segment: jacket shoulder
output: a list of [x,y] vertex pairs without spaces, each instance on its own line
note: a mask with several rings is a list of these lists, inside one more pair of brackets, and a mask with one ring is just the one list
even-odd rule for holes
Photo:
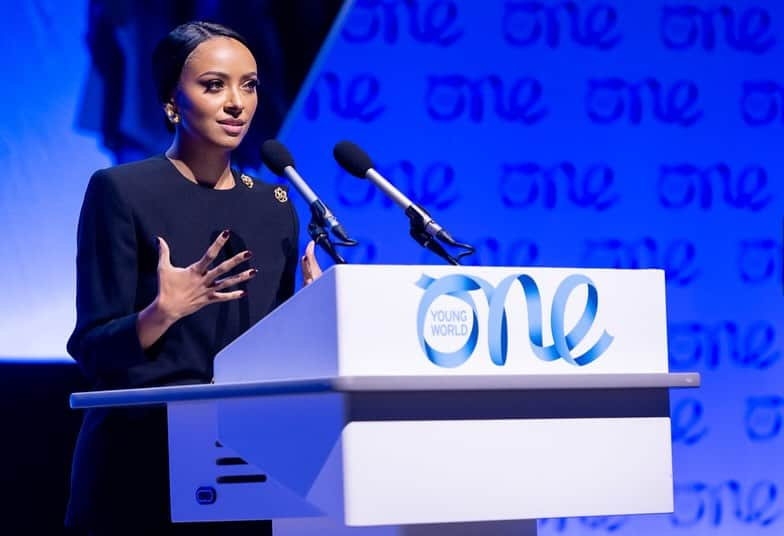
[[156,157],[152,157],[147,159],[113,166],[96,171],[93,176],[93,180],[97,180],[110,182],[120,187],[126,186],[143,180],[153,174],[168,170],[168,163],[162,158]]

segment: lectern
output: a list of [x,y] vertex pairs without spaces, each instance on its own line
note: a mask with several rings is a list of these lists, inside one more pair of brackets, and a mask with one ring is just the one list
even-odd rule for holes
[[71,398],[72,408],[166,403],[168,410],[172,520],[185,521],[273,519],[275,535],[314,534],[327,535],[535,534],[537,518],[672,512],[673,484],[668,389],[699,386],[698,373],[668,374],[664,272],[658,270],[340,265],[331,268],[227,347],[215,359],[215,384],[76,393]]

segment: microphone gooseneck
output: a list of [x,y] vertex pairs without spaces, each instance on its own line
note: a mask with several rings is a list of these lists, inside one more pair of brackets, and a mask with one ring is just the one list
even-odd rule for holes
[[[375,169],[372,159],[362,148],[350,141],[341,141],[334,146],[333,155],[340,166],[349,173],[359,178],[371,180],[388,197],[396,204],[403,209],[410,221],[410,235],[422,246],[432,251],[451,264],[457,265],[462,257],[472,254],[475,250],[471,245],[458,242],[432,218],[424,208],[409,199]],[[463,250],[455,257],[449,254],[439,241]]]
[[[287,178],[303,197],[307,203],[311,212],[311,218],[308,228],[308,232],[312,239],[338,264],[345,264],[345,260],[335,249],[335,245],[346,246],[354,246],[359,243],[355,240],[350,238],[346,231],[324,202],[320,199],[299,174],[296,169],[293,157],[287,148],[279,140],[270,139],[263,143],[260,151],[263,163],[276,175]],[[327,230],[337,237],[338,242],[333,243],[329,237]]]

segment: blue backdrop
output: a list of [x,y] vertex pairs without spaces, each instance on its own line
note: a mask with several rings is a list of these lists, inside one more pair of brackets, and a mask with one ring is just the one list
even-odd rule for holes
[[[357,0],[340,18],[279,134],[294,154],[300,171],[362,244],[344,251],[353,263],[438,263],[408,237],[408,220],[370,184],[342,173],[331,158],[332,145],[344,137],[362,144],[387,176],[459,238],[479,246],[472,262],[486,265],[609,267],[657,267],[666,269],[671,371],[701,371],[704,385],[699,391],[674,394],[672,408],[677,510],[672,515],[543,521],[542,534],[778,534],[782,529],[784,469],[780,461],[784,404],[780,340],[782,322],[782,208],[784,161],[780,155],[784,125],[784,2],[683,1]],[[72,2],[67,7],[50,6],[50,27],[28,29],[50,46],[33,51],[36,61],[6,53],[3,61],[11,75],[2,90],[8,120],[0,123],[0,152],[7,175],[0,187],[0,220],[9,242],[0,270],[7,290],[0,304],[0,356],[63,356],[65,340],[73,324],[73,262],[75,226],[85,182],[94,168],[111,164],[91,136],[74,128],[87,55],[83,41],[84,3]],[[4,41],[17,21],[7,15],[0,23]]]
[[612,267],[657,267],[666,269],[671,371],[701,371],[705,385],[698,391],[674,394],[672,407],[677,509],[673,515],[544,521],[543,534],[775,534],[782,531],[782,408],[780,331],[782,323],[782,225],[784,101],[784,5],[780,2],[647,1],[639,2],[550,1],[358,0],[339,26],[284,127],[281,137],[290,146],[302,173],[363,244],[350,258],[356,262],[391,263],[439,262],[407,237],[407,219],[371,185],[339,171],[328,149],[341,138],[353,139],[366,148],[384,174],[434,215],[452,234],[478,246],[473,262],[486,265]]

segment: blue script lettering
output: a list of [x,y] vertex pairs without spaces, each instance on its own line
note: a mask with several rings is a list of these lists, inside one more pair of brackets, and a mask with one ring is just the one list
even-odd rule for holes
[[543,208],[550,210],[555,209],[559,187],[567,192],[560,194],[570,203],[579,208],[591,208],[600,212],[609,208],[618,202],[619,196],[614,190],[614,172],[607,164],[593,164],[579,173],[574,164],[567,162],[546,166],[531,162],[525,162],[518,164],[502,164],[500,187],[501,200],[508,208],[528,208],[539,202]]
[[[572,42],[583,47],[610,50],[620,43],[621,37],[617,30],[618,15],[616,9],[608,4],[598,3],[582,7],[572,0],[550,6],[538,1],[507,0],[504,7],[503,22],[503,35],[506,42],[513,46],[524,47],[533,45],[542,41],[550,48],[557,48],[560,44],[563,25],[567,26]],[[563,12],[567,17],[564,24],[559,16]]]
[[463,36],[463,30],[458,27],[459,5],[455,0],[357,0],[353,6],[347,23],[342,28],[342,39],[352,43],[363,43],[375,40],[379,35],[386,44],[394,44],[398,42],[401,32],[400,27],[405,25],[404,18],[408,17],[407,33],[415,42],[446,47],[453,45]]
[[616,123],[625,120],[636,125],[642,122],[645,106],[645,94],[650,96],[649,112],[654,120],[666,124],[673,124],[686,127],[695,125],[704,114],[699,108],[699,89],[693,81],[684,80],[678,81],[667,87],[654,78],[647,78],[640,82],[631,82],[618,78],[589,79],[585,102],[588,117],[593,122],[601,124]]
[[[507,297],[512,287],[518,284],[522,289],[527,312],[529,344],[536,357],[544,361],[553,361],[561,359],[574,366],[586,366],[600,357],[612,343],[614,337],[604,330],[595,344],[578,356],[572,355],[572,351],[586,337],[596,317],[598,306],[598,292],[592,281],[584,275],[574,274],[565,278],[558,287],[552,300],[549,318],[553,344],[545,345],[543,341],[543,313],[541,296],[537,285],[533,278],[525,274],[507,276],[495,287],[479,277],[457,274],[436,279],[423,275],[416,284],[425,291],[420,302],[417,316],[418,336],[420,344],[427,358],[437,366],[449,368],[460,366],[471,357],[478,340],[478,328],[476,304],[470,292],[480,289],[488,302],[488,351],[493,363],[501,367],[506,363],[509,339],[506,309]],[[461,349],[450,352],[442,352],[432,347],[424,338],[425,313],[434,301],[442,295],[449,295],[462,301],[473,311],[473,324],[467,340]],[[582,314],[576,324],[567,332],[564,318],[567,301],[576,288],[583,285],[587,287],[587,300]]]
[[522,238],[502,243],[496,237],[483,237],[469,242],[476,247],[475,253],[461,260],[462,265],[485,266],[532,266],[538,264],[539,250],[538,244],[529,239]]
[[686,445],[693,445],[697,443],[705,437],[708,431],[703,422],[703,418],[704,410],[703,405],[699,400],[692,398],[685,398],[674,405],[671,412],[671,417],[672,439],[673,443],[682,443]]
[[314,84],[304,103],[304,117],[309,120],[317,120],[322,113],[323,101],[328,99],[330,109],[333,114],[343,119],[360,121],[365,123],[375,121],[385,110],[385,106],[379,102],[380,84],[377,78],[368,74],[358,75],[345,82],[334,72],[323,72]]
[[769,526],[782,514],[777,485],[771,481],[763,480],[744,487],[738,480],[729,480],[714,486],[703,482],[695,482],[675,485],[676,506],[670,519],[673,526],[685,528],[705,525],[715,527],[722,526],[729,518],[746,525]]
[[696,266],[696,248],[693,242],[682,240],[676,240],[666,244],[659,244],[654,238],[646,237],[640,240],[626,241],[618,239],[598,240],[586,239],[582,261],[585,266],[601,268],[657,268],[664,269],[667,282],[681,286],[690,285],[700,273]]
[[755,240],[741,240],[738,246],[739,251],[738,260],[738,269],[741,280],[745,283],[752,284],[761,284],[773,281],[780,282],[782,274],[782,258],[784,254],[781,243],[770,239],[757,239]]
[[466,117],[473,122],[482,122],[485,116],[485,110],[491,107],[497,117],[503,120],[528,125],[539,123],[548,113],[542,102],[542,83],[533,78],[521,78],[511,82],[506,82],[496,75],[491,75],[474,79],[470,79],[462,75],[433,75],[428,77],[425,103],[428,115],[435,121],[453,121]]
[[759,7],[750,7],[738,14],[734,8],[726,5],[711,9],[706,9],[694,4],[662,5],[660,23],[660,33],[663,44],[668,48],[674,50],[685,50],[701,46],[703,50],[710,51],[715,50],[722,22],[724,27],[724,42],[734,50],[756,54],[762,54],[768,51],[777,43],[771,32],[771,17],[767,9]]
[[781,434],[782,426],[782,410],[784,407],[784,399],[778,396],[755,396],[747,398],[747,402],[745,420],[745,427],[748,438],[753,441],[767,441],[776,438]]
[[699,167],[692,164],[662,165],[659,170],[658,192],[659,202],[664,208],[679,209],[693,206],[705,210],[712,208],[714,197],[720,198],[728,207],[757,212],[769,205],[773,198],[772,194],[768,189],[768,175],[764,167],[753,165],[742,168],[735,176],[726,163],[720,163],[712,166]]
[[617,531],[629,522],[630,517],[614,516],[596,516],[594,517],[564,518],[553,518],[541,519],[539,522],[539,527],[558,532],[566,532],[570,527],[575,528],[584,527],[590,530],[611,533]]
[[747,81],[743,83],[740,104],[741,112],[744,122],[751,126],[766,126],[778,121],[784,124],[784,85],[768,80],[761,81]]
[[744,369],[767,370],[781,358],[781,353],[777,348],[775,325],[767,321],[758,321],[741,327],[735,321],[724,321],[713,324],[706,324],[695,322],[670,323],[668,327],[668,341],[669,363],[672,370],[693,370],[698,367],[714,371],[724,362]]

